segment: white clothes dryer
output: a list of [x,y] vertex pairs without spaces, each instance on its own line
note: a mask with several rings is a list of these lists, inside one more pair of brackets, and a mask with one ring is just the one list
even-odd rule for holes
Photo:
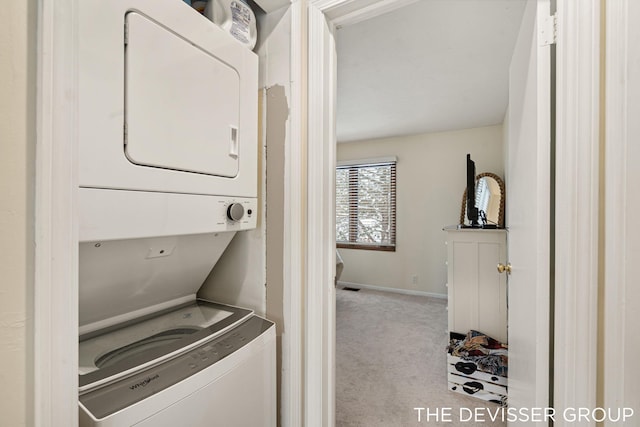
[[[79,163],[80,236],[82,241],[241,230],[255,227],[257,207],[257,186],[258,56],[181,0],[84,0],[78,4],[79,26],[79,93]],[[229,220],[228,209],[232,203],[241,205],[245,214],[238,220]]]

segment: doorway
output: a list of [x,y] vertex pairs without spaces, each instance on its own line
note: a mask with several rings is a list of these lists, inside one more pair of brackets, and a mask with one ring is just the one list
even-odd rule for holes
[[[350,2],[319,0],[310,2],[308,11],[309,45],[308,118],[308,156],[313,162],[308,171],[309,217],[307,238],[311,248],[306,259],[309,270],[319,274],[307,274],[309,293],[306,304],[308,312],[306,332],[308,338],[314,336],[312,348],[320,351],[306,358],[306,404],[308,425],[331,425],[333,418],[333,332],[335,314],[329,301],[334,301],[333,274],[335,267],[334,226],[332,213],[321,208],[333,203],[333,173],[335,166],[335,147],[333,143],[335,88],[335,56],[334,33],[337,26],[385,12],[394,2],[380,2],[373,0]],[[563,117],[563,126],[572,130],[581,123],[598,123],[592,112],[598,110],[598,98],[592,89],[600,84],[598,74],[593,72],[599,62],[598,40],[593,35],[599,33],[600,4],[596,0],[578,3],[558,1],[558,33],[565,35],[564,41],[572,44],[558,53],[558,74],[571,72],[576,79],[558,82],[559,101],[557,115]],[[590,357],[590,352],[579,353],[592,339],[593,330],[586,331],[576,326],[590,317],[581,309],[579,318],[567,316],[564,310],[573,306],[566,294],[560,303],[556,298],[556,312],[563,313],[562,329],[573,332],[579,331],[583,341],[575,335],[571,345],[562,347],[563,360],[570,360],[569,354],[580,360]],[[575,160],[583,151],[593,153],[597,138],[597,128],[591,127],[588,133],[591,143],[579,147],[562,138],[558,140],[566,156],[558,162],[557,168],[568,176],[578,177]],[[575,272],[577,259],[579,265],[592,265],[595,261],[588,246],[581,247],[573,237],[566,236],[569,251],[556,254],[556,264]],[[580,204],[588,203],[594,193],[594,184],[588,173],[571,182],[558,183],[558,189],[583,195]],[[558,381],[554,375],[553,380],[556,393],[577,388],[568,380]],[[577,207],[577,201],[565,199],[562,208],[563,221],[567,221],[572,208]],[[576,108],[572,102],[578,93],[588,94],[584,108]],[[549,0],[530,0],[539,8],[549,8]],[[577,67],[580,61],[595,65],[591,68]],[[590,373],[582,382],[594,380]],[[572,288],[577,292],[577,281],[573,280]],[[310,213],[316,206],[321,214]],[[575,182],[582,182],[585,186],[574,186]],[[587,210],[593,215],[593,205]],[[535,400],[531,400],[529,406],[535,405]],[[588,293],[593,295],[593,285]],[[583,300],[588,295],[579,295]]]
[[[577,272],[590,270],[597,262],[597,242],[593,239],[597,234],[597,206],[590,201],[597,192],[597,162],[579,163],[576,159],[597,157],[598,149],[600,42],[599,43],[601,4],[596,0],[581,2],[558,0],[557,31],[566,46],[558,50],[557,63],[558,82],[557,86],[558,100],[556,117],[561,117],[557,131],[557,145],[564,155],[557,160],[556,168],[563,171],[563,176],[574,179],[556,181],[557,192],[576,196],[563,199],[556,211],[557,240],[567,243],[563,251],[556,251],[556,264],[564,265],[566,290],[559,301],[556,294],[555,311],[556,341],[559,329],[572,340],[563,342],[561,349],[556,348],[554,359],[556,370],[551,378],[555,392],[554,405],[561,396],[581,396],[574,404],[595,402],[595,383],[596,361],[591,351],[596,338],[596,328],[582,328],[578,325],[593,325],[595,312],[592,308],[597,299],[597,277],[590,272],[588,286],[576,278]],[[332,172],[335,167],[335,156],[332,135],[335,82],[335,63],[333,33],[335,26],[359,17],[374,15],[389,6],[389,2],[366,1],[358,2],[359,9],[349,2],[319,0],[308,3],[309,54],[308,69],[308,155],[315,161],[308,171],[308,195],[334,198]],[[308,276],[308,286],[320,300],[307,300],[307,334],[321,333],[312,340],[318,342],[312,347],[321,352],[307,359],[306,390],[310,393],[305,397],[309,425],[333,425],[332,375],[334,363],[332,355],[333,345],[323,346],[322,341],[334,341],[332,332],[334,317],[332,305],[325,302],[332,297],[332,280],[335,263],[334,243],[331,238],[334,226],[331,211],[321,215],[309,217],[307,238],[311,244],[322,242],[322,248],[316,248],[307,254],[308,265],[317,272],[331,272],[323,276]],[[588,220],[589,228],[581,228],[580,236],[591,239],[589,245],[581,245],[575,234],[575,212],[579,209]],[[578,128],[586,132],[578,140],[586,143],[573,144]],[[558,366],[572,366],[571,370],[558,377]],[[574,306],[577,300],[588,302],[577,313]],[[549,0],[536,0],[537,7],[549,7]],[[581,165],[588,165],[583,174]],[[581,360],[577,366],[571,360]]]
[[[420,401],[420,393],[426,400],[431,388],[441,393],[447,390],[446,372],[447,320],[446,304],[447,256],[445,227],[459,223],[460,203],[465,186],[465,155],[470,152],[478,167],[477,173],[491,172],[504,177],[503,140],[507,134],[503,124],[509,96],[509,68],[526,2],[425,1],[413,3],[380,16],[337,28],[335,33],[337,57],[337,158],[340,166],[364,159],[378,159],[394,156],[397,160],[397,243],[393,251],[353,248],[340,241],[338,246],[345,265],[341,280],[345,286],[359,288],[362,301],[379,291],[388,291],[389,312],[393,311],[393,302],[408,294],[413,301],[424,301],[424,306],[415,313],[417,322],[409,329],[421,328],[424,337],[436,334],[430,347],[418,351],[412,367],[405,372],[398,368],[404,358],[397,354],[397,365],[383,354],[372,354],[366,364],[386,364],[387,376],[378,375],[379,389],[363,386],[357,396],[346,396],[342,364],[350,365],[351,360],[343,354],[351,346],[343,339],[350,327],[339,322],[346,318],[358,321],[357,295],[347,295],[338,288],[336,367],[336,415],[342,417],[344,412],[357,413],[353,407],[346,408],[345,402],[365,401],[368,392],[372,405],[368,415],[380,413],[389,420],[408,420],[402,416],[415,416],[407,406],[403,413],[392,414],[384,402],[384,396],[408,406],[409,401]],[[420,310],[439,312],[442,320],[438,330],[431,332],[428,326],[439,322],[420,320]],[[382,334],[400,319],[388,319],[380,309],[385,324],[378,327],[384,343],[394,341]],[[456,394],[444,392],[443,399],[450,396],[450,407],[459,404]],[[362,246],[372,245],[370,234],[362,232]],[[407,353],[415,353],[411,341],[403,345]],[[380,338],[368,335],[363,346]],[[467,408],[478,400],[461,399]],[[344,313],[345,299],[354,313]],[[411,304],[406,300],[408,325]],[[409,376],[421,377],[413,386]],[[433,298],[439,298],[434,307],[427,303]],[[367,185],[360,185],[360,199]],[[358,355],[360,347],[354,349],[354,358]],[[432,368],[434,359],[440,368]],[[396,383],[390,373],[395,371]]]

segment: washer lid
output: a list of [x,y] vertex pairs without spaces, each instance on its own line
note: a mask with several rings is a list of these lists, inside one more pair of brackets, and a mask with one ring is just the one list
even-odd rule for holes
[[158,23],[136,12],[126,14],[125,69],[125,123],[124,144],[126,156],[132,163],[143,166],[161,168],[233,178],[238,174],[240,95],[240,77],[236,70],[213,55],[190,42]]
[[251,310],[215,303],[203,300],[199,300],[181,306],[92,333],[80,337],[79,350],[79,384],[82,391],[130,374],[145,367],[152,366],[213,338],[248,319],[252,314]]

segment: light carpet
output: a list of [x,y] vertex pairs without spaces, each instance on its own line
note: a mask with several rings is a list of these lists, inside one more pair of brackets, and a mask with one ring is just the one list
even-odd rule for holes
[[[499,406],[449,391],[447,387],[446,368],[446,347],[448,343],[446,300],[363,289],[357,292],[337,288],[336,296],[336,427],[356,426],[379,427],[406,426],[506,426],[504,422],[491,422],[487,410],[494,414]],[[432,415],[426,420],[427,407],[432,414],[437,412],[439,416]],[[478,411],[476,416],[469,411]],[[426,408],[419,411],[413,408]]]

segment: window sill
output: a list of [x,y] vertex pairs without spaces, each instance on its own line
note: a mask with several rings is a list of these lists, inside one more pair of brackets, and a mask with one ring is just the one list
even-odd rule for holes
[[376,251],[395,252],[397,247],[390,245],[379,245],[361,244],[343,243],[337,242],[336,244],[337,248],[342,249],[350,249],[371,250]]

